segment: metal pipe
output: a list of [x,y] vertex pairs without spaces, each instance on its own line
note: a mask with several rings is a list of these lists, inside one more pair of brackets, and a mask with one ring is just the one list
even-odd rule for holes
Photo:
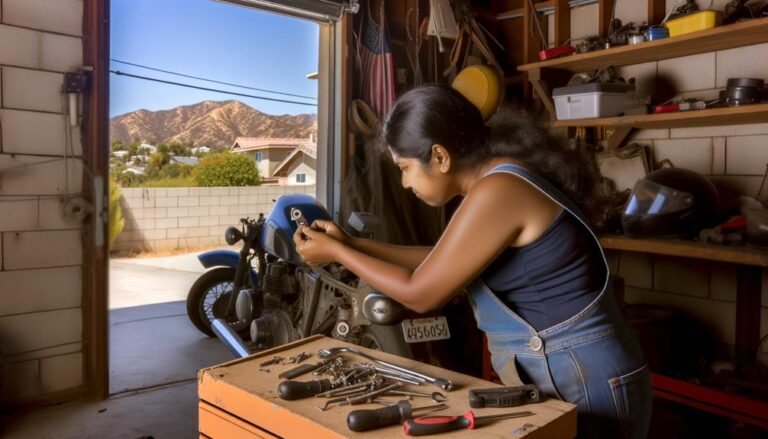
[[242,358],[249,356],[251,353],[249,348],[245,344],[241,337],[222,319],[214,319],[211,324],[211,328],[216,335],[229,349],[235,357]]
[[374,369],[380,374],[385,375],[389,375],[398,377],[402,377],[419,382],[419,383],[426,382],[426,380],[422,378],[417,377],[410,374],[403,373],[399,371],[378,366],[374,366]]
[[404,378],[403,376],[399,376],[391,375],[384,373],[380,373],[379,375],[392,381],[396,381],[414,385],[421,385],[422,381],[411,380],[410,378]]

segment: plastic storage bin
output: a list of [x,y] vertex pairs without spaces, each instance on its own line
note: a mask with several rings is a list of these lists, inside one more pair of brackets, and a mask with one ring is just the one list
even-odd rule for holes
[[627,92],[633,89],[633,85],[618,83],[605,84],[599,83],[590,83],[581,85],[561,87],[553,89],[553,96],[558,120],[563,120],[587,118],[616,116],[624,113]]
[[665,25],[669,30],[670,37],[673,37],[690,33],[704,30],[719,26],[722,22],[723,13],[720,11],[707,10],[694,13],[667,21]]

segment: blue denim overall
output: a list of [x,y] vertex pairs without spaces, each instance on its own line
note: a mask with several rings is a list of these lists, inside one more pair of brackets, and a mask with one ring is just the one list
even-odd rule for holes
[[[479,328],[486,333],[493,367],[506,385],[520,385],[519,375],[526,383],[533,383],[547,396],[564,400],[577,405],[578,419],[578,438],[629,438],[646,439],[651,413],[651,392],[649,371],[638,343],[619,310],[607,276],[602,290],[592,303],[567,320],[538,332],[510,309],[479,279],[470,284],[467,289]],[[599,241],[583,219],[574,203],[548,182],[527,169],[516,165],[504,164],[494,168],[488,173],[505,172],[514,174],[536,187],[578,220],[599,245]],[[600,252],[608,272],[608,266],[601,248]]]

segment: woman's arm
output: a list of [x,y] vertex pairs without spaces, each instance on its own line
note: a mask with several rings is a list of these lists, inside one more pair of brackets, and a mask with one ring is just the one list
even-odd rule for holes
[[490,175],[478,181],[459,207],[438,243],[416,269],[407,268],[399,264],[371,256],[330,237],[321,232],[307,228],[300,229],[295,236],[299,253],[312,265],[333,261],[341,263],[373,287],[415,311],[423,313],[438,308],[448,301],[455,292],[459,291],[478,276],[506,247],[535,239],[544,231],[559,213],[560,208],[539,191],[517,177],[503,174]]
[[357,251],[378,259],[407,268],[413,271],[420,265],[431,251],[434,247],[408,246],[399,246],[368,239],[357,238],[353,238],[348,245]]
[[393,245],[369,239],[355,238],[351,236],[340,227],[332,221],[322,220],[317,220],[312,223],[312,229],[321,230],[327,235],[356,250],[382,260],[414,270],[420,265],[432,249],[432,247],[410,246],[403,246]]

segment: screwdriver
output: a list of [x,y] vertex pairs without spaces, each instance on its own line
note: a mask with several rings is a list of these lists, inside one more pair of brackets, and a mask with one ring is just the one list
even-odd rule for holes
[[305,398],[330,390],[335,386],[327,379],[320,379],[322,380],[304,381],[284,381],[279,384],[278,389],[278,394],[281,399],[286,400],[293,400]]
[[405,434],[414,436],[435,434],[465,428],[473,430],[476,426],[502,419],[522,417],[534,415],[529,411],[525,411],[485,416],[475,417],[473,411],[468,411],[462,416],[445,416],[423,417],[404,421]]
[[447,406],[443,403],[421,407],[413,408],[408,400],[400,400],[394,405],[377,409],[371,409],[355,410],[349,413],[347,419],[347,426],[351,431],[360,432],[398,424],[408,419],[412,418],[414,413],[424,411],[441,410]]

